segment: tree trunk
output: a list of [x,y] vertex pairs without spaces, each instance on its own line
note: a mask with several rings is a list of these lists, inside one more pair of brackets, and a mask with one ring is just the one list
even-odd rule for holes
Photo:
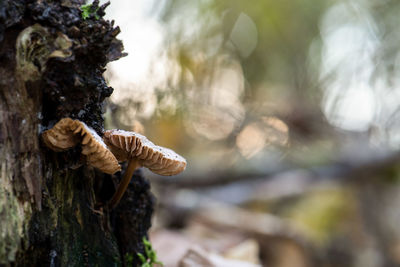
[[79,147],[58,154],[44,147],[40,139],[41,132],[51,127],[61,118],[68,117],[83,121],[101,135],[103,131],[102,109],[104,99],[112,94],[113,89],[107,86],[102,75],[106,63],[124,56],[122,43],[115,38],[120,29],[103,18],[105,6],[99,7],[95,0],[86,20],[82,18],[80,7],[84,1],[75,0],[51,1],[47,0],[0,0],[0,266],[121,266],[127,253],[133,256],[133,266],[138,265],[137,252],[143,252],[142,237],[147,236],[153,207],[153,200],[148,182],[137,171],[125,197],[113,213],[100,209],[98,204],[106,202],[114,192],[114,182],[120,174],[112,177],[86,165]]

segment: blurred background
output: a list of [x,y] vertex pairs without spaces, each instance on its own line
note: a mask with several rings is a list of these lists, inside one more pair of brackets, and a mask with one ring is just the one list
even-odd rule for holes
[[400,37],[399,22],[400,2],[393,0],[257,0],[250,1],[230,0],[134,0],[117,0],[107,8],[107,17],[121,27],[120,36],[128,56],[108,65],[105,76],[114,91],[107,105],[106,128],[119,128],[143,133],[156,144],[172,148],[188,160],[187,170],[176,177],[161,177],[144,170],[145,174],[151,181],[158,203],[152,229],[151,240],[160,260],[167,266],[358,266],[400,266],[400,189],[399,185],[400,139]]

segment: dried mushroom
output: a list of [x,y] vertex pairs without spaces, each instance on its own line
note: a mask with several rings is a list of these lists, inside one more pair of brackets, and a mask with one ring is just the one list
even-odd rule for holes
[[183,171],[186,166],[186,160],[182,157],[170,149],[155,145],[144,136],[137,133],[120,130],[109,130],[104,133],[104,140],[119,161],[124,161],[128,160],[128,167],[114,195],[109,203],[109,208],[114,208],[118,203],[126,190],[134,171],[141,166],[146,167],[153,172],[162,175],[175,175]]
[[79,120],[73,120],[69,118],[63,118],[51,129],[50,129],[42,133],[42,138],[46,146],[57,152],[64,151],[73,147],[80,143],[82,147],[82,154],[86,156],[86,159],[89,165],[99,169],[104,173],[113,174],[121,169],[116,158],[107,147],[100,136],[95,131]]

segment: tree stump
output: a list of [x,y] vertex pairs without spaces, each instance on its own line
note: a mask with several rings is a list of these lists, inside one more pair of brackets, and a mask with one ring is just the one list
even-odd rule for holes
[[86,165],[78,147],[62,153],[55,153],[44,147],[39,133],[51,127],[61,118],[68,117],[81,120],[101,135],[103,131],[102,113],[105,99],[111,95],[113,89],[107,85],[102,75],[108,62],[124,56],[122,43],[116,37],[120,29],[102,18],[107,4],[100,6],[96,0],[83,18],[81,7],[84,1],[76,0],[53,1],[47,0],[1,0],[0,5],[0,266],[115,266],[124,265],[124,257],[127,253],[133,256],[133,266],[138,265],[137,252],[143,253],[142,238],[147,236],[154,202],[148,181],[137,172],[120,205],[113,213],[98,208],[98,203],[107,201],[114,191],[112,177]]

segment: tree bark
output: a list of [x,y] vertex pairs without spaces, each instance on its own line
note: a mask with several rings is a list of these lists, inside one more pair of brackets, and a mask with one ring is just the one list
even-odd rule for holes
[[84,1],[78,0],[51,1],[47,0],[0,0],[0,266],[122,266],[127,252],[133,256],[133,266],[138,265],[137,252],[143,253],[142,239],[150,227],[154,201],[147,181],[137,172],[118,208],[111,213],[106,210],[99,209],[98,203],[103,203],[109,199],[115,190],[113,180],[118,179],[119,174],[113,177],[102,173],[86,165],[78,147],[62,153],[55,153],[46,148],[40,140],[41,132],[51,127],[61,118],[69,117],[83,121],[101,135],[103,131],[102,111],[105,98],[111,95],[113,89],[107,86],[102,74],[106,63],[124,56],[122,43],[115,38],[120,29],[102,18],[106,5],[98,7],[98,1],[94,2],[88,18],[83,19],[80,8]]

